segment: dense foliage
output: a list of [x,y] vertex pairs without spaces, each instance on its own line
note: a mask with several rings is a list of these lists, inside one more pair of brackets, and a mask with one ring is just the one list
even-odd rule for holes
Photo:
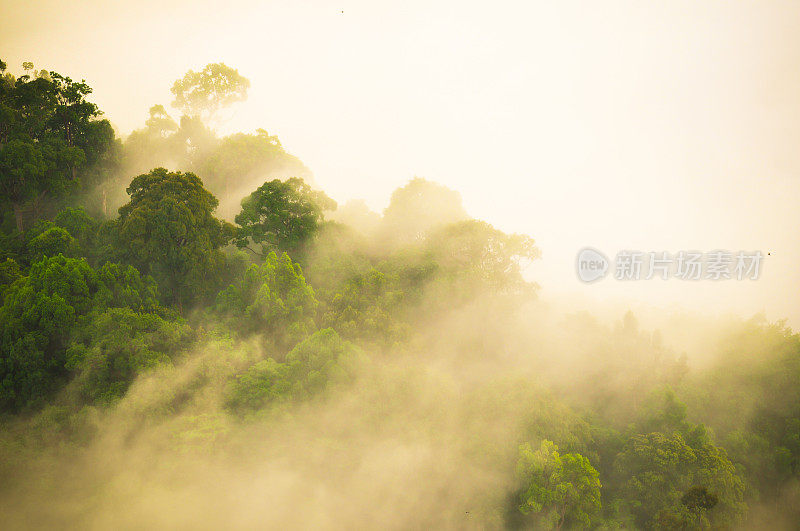
[[[347,452],[373,435],[407,444],[396,452],[423,461],[445,447],[443,462],[414,486],[447,477],[435,516],[423,510],[407,527],[470,527],[462,518],[480,518],[479,528],[731,528],[797,521],[800,510],[800,337],[785,326],[755,319],[725,328],[702,366],[674,352],[662,334],[640,329],[632,313],[611,326],[581,312],[562,318],[537,305],[538,286],[525,276],[525,266],[541,255],[531,237],[507,233],[466,215],[457,192],[417,177],[395,192],[382,216],[353,204],[332,221],[336,203],[314,187],[310,172],[265,131],[217,138],[208,121],[228,105],[244,99],[249,82],[228,66],[215,63],[176,82],[172,91],[184,116],[175,121],[160,104],[153,107],[144,127],[121,142],[88,97],[92,89],[57,73],[41,71],[0,77],[0,424],[0,493],[14,492],[24,470],[44,452],[81,454],[121,433],[122,449],[151,436],[158,451],[197,452],[199,456],[249,447],[252,438],[277,436],[308,409],[321,411],[309,428],[319,445],[302,458],[329,468],[330,455],[347,455],[330,474],[367,473],[376,464]],[[269,448],[290,453],[295,441]]]

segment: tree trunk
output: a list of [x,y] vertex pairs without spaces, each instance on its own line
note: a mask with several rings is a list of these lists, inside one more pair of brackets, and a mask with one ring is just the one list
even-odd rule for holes
[[565,504],[562,509],[561,512],[557,525],[556,529],[559,530],[561,529],[564,523],[566,511],[567,511],[567,505]]
[[44,190],[34,198],[32,206],[33,217],[34,221],[39,218],[41,201],[46,195],[48,191]]
[[22,234],[23,230],[23,214],[22,207],[20,203],[13,203],[13,207],[17,232]]

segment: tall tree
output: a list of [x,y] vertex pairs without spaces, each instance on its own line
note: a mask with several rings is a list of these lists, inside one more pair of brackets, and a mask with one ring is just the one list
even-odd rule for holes
[[171,91],[175,97],[172,105],[180,110],[186,115],[192,117],[199,117],[207,121],[213,120],[216,114],[221,108],[246,99],[250,82],[235,69],[222,63],[207,64],[199,73],[191,70],[186,73],[183,78],[174,83]]
[[149,116],[143,128],[133,131],[126,139],[124,145],[124,169],[129,174],[138,174],[157,167],[192,169],[199,166],[208,153],[218,142],[214,134],[199,117],[182,116],[178,122],[172,119],[162,105],[153,105],[149,111]]
[[158,312],[157,291],[152,279],[142,278],[133,267],[108,263],[96,271],[83,259],[67,258],[60,255],[53,257],[46,257],[32,266],[27,276],[18,279],[6,291],[0,311],[0,411],[15,410],[39,403],[55,390],[67,372],[65,349],[70,338],[83,323],[83,318],[91,312],[105,313],[109,308],[129,308],[137,312]]
[[[34,218],[38,216],[42,200],[46,198],[55,199],[78,187],[81,183],[80,168],[94,168],[109,153],[115,142],[113,129],[108,121],[99,119],[101,112],[96,105],[86,99],[92,90],[84,81],[77,82],[54,72],[46,73],[40,72],[36,78],[26,74],[16,79],[5,77],[0,85],[0,190],[0,199],[14,210],[17,232],[24,230],[26,212],[31,211]],[[91,178],[83,186],[91,185]]]
[[[660,521],[682,521],[685,528],[708,527],[731,527],[736,525],[747,509],[743,501],[744,491],[744,482],[724,449],[707,443],[692,448],[677,431],[670,436],[655,432],[645,435],[631,436],[614,462],[615,471],[622,486],[623,506],[633,515],[636,525],[642,527],[652,527]],[[700,488],[716,500],[713,504],[704,503],[696,498]]]
[[242,209],[235,219],[236,223],[240,225],[237,238],[237,246],[257,252],[248,245],[252,242],[262,247],[261,255],[274,248],[291,253],[299,250],[318,230],[324,216],[324,211],[336,209],[336,203],[321,191],[315,191],[300,178],[291,178],[285,181],[276,179],[264,184],[242,201]]
[[416,177],[403,187],[399,188],[392,193],[389,206],[384,210],[382,226],[380,231],[381,241],[390,246],[394,246],[420,240],[433,228],[469,219],[463,207],[460,194],[439,184]]
[[313,289],[306,281],[299,264],[294,263],[288,255],[284,254],[279,257],[272,251],[261,265],[252,265],[245,271],[240,280],[232,284],[217,296],[217,311],[231,323],[232,327],[245,333],[263,333],[273,344],[283,347],[289,347],[312,332],[315,326],[313,317],[318,304]]
[[162,167],[134,178],[127,190],[131,200],[119,209],[119,219],[115,221],[119,244],[124,251],[124,258],[144,272],[151,274],[161,285],[169,302],[176,304],[182,310],[186,302],[192,302],[214,291],[216,276],[224,266],[224,256],[219,249],[233,237],[233,226],[214,217],[214,211],[218,203],[217,199],[203,187],[202,181],[192,173],[170,172]]
[[519,508],[522,513],[535,515],[536,528],[547,529],[561,529],[565,524],[570,528],[590,528],[600,515],[601,506],[599,474],[592,466],[587,458],[577,453],[560,454],[556,445],[552,441],[544,440],[535,452],[529,444],[522,445],[516,470],[523,485]]
[[472,281],[475,281],[498,292],[519,292],[533,289],[535,285],[529,284],[522,275],[524,267],[542,255],[533,239],[526,235],[516,234],[506,234],[485,222],[474,220],[468,220],[447,225],[432,231],[426,243],[426,248],[442,269]]
[[278,178],[293,176],[306,178],[311,176],[311,172],[295,157],[285,151],[277,137],[260,128],[255,134],[238,133],[224,138],[219,143],[201,164],[199,169],[208,188],[213,192],[220,195],[223,201],[231,194],[241,191],[235,199],[236,203],[248,192],[265,181],[267,177]]

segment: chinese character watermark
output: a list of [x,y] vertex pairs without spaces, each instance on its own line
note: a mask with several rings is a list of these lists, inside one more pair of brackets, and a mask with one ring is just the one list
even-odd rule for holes
[[615,279],[625,281],[659,278],[663,280],[673,279],[686,280],[757,280],[761,272],[764,255],[759,251],[742,251],[734,252],[723,250],[704,252],[694,250],[682,251],[672,254],[665,251],[655,252],[644,252],[632,250],[622,250],[617,253],[612,264],[603,253],[587,246],[579,252],[576,261],[577,278],[587,283],[602,279],[611,269]]

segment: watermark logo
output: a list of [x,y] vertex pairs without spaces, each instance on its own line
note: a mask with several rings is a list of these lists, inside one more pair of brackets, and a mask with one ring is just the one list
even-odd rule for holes
[[579,279],[588,283],[598,280],[604,277],[609,269],[609,261],[599,250],[587,247],[579,251],[576,261],[576,268]]
[[[674,254],[666,252],[645,252],[630,250],[624,250],[617,253],[614,260],[613,275],[616,280],[649,280],[655,277],[665,280],[672,278],[683,280],[757,280],[760,274],[764,255],[759,251],[748,252],[744,251],[733,252],[724,250],[717,250],[709,252],[691,251],[680,251]],[[588,283],[604,278],[610,267],[610,261],[598,250],[587,247],[579,251],[576,261],[577,274],[580,280]]]

